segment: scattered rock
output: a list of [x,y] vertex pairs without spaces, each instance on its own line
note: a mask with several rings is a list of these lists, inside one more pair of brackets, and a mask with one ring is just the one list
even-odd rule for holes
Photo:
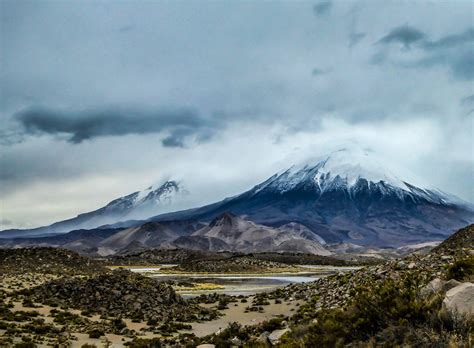
[[438,278],[436,278],[431,281],[424,287],[421,289],[420,294],[423,297],[427,297],[440,292],[442,291],[445,284],[445,281],[442,280]]
[[242,344],[241,340],[239,338],[235,337],[231,339],[230,342],[232,345],[237,346],[241,346]]
[[117,270],[110,273],[87,278],[61,278],[22,292],[26,295],[31,295],[38,302],[49,305],[58,305],[87,311],[103,315],[143,320],[145,318],[156,320],[177,320],[186,321],[199,318],[196,316],[206,312],[211,313],[212,311],[187,302],[167,284],[159,282],[157,280],[124,270]]
[[262,344],[268,344],[268,340],[269,332],[263,332],[256,340],[257,343]]
[[446,292],[453,288],[454,288],[462,284],[462,283],[454,279],[452,279],[444,283],[443,287],[443,291]]
[[272,345],[274,345],[278,344],[282,336],[286,333],[290,331],[289,327],[284,329],[276,330],[271,333],[268,337],[268,339]]

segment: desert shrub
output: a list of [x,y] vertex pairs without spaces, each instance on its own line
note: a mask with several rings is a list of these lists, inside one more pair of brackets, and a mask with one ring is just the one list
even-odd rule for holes
[[86,309],[81,311],[81,315],[88,317],[92,316],[93,313],[89,310]]
[[132,348],[159,348],[163,347],[163,344],[161,343],[161,339],[157,338],[147,339],[140,338],[136,338],[132,340],[134,341],[124,343],[124,345],[129,347]]
[[59,332],[59,329],[55,328],[53,325],[41,323],[29,323],[25,325],[24,324],[23,329],[24,331],[40,335],[44,335],[48,333],[55,333]]
[[34,348],[38,346],[32,342],[19,342],[21,343],[17,343],[13,346],[16,348]]
[[104,332],[98,329],[93,329],[88,332],[89,336],[89,338],[93,338],[97,339],[104,335]]
[[447,277],[449,279],[455,279],[459,281],[470,281],[474,280],[474,256],[470,256],[456,261],[448,268]]
[[147,320],[146,324],[149,326],[153,326],[157,325],[158,321],[158,320],[154,318],[151,318]]
[[272,318],[271,320],[265,321],[261,324],[261,329],[264,331],[273,332],[271,331],[277,330],[282,328],[282,323],[284,319],[285,318]]
[[229,342],[232,338],[236,337],[241,340],[245,342],[249,339],[249,335],[247,331],[243,329],[241,325],[236,322],[232,322],[218,335],[213,338],[213,344],[215,344],[216,348],[226,348],[230,346]]
[[307,345],[311,342],[319,342],[321,347],[332,347],[343,346],[355,342],[367,342],[375,336],[384,331],[393,343],[403,343],[404,334],[408,326],[415,327],[423,325],[437,315],[440,305],[439,301],[421,299],[418,295],[419,283],[415,277],[409,276],[400,281],[388,280],[367,288],[361,288],[349,306],[344,309],[333,309],[321,311],[314,315],[317,319],[317,323],[301,327],[293,331],[283,343],[289,344],[300,339],[303,345]]
[[111,320],[111,324],[116,330],[120,330],[124,328],[126,328],[126,323],[120,318],[115,318]]
[[217,309],[220,310],[228,309],[229,307],[227,306],[229,302],[227,299],[221,299],[218,304]]

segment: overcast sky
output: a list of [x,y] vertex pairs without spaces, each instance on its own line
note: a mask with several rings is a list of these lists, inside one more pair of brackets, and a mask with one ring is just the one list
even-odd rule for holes
[[474,6],[472,1],[311,1],[211,1],[15,1],[1,0],[0,228],[39,226],[95,209],[112,199],[171,178],[181,180],[199,205],[242,192],[303,155],[320,155],[344,146],[369,147],[392,162],[402,173],[408,169],[429,184],[474,203],[474,153],[473,130],[474,108]]

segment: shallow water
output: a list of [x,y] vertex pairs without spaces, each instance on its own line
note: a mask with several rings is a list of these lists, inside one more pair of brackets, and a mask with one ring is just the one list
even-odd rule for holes
[[184,279],[182,278],[176,279],[175,277],[173,280],[196,282],[213,283],[223,286],[225,288],[212,290],[186,291],[180,292],[181,295],[185,297],[190,297],[197,296],[201,294],[218,293],[224,293],[230,295],[252,295],[261,292],[271,291],[280,287],[282,287],[292,283],[298,283],[314,281],[320,278],[317,276],[216,276],[210,277],[193,276]]
[[160,265],[152,268],[134,268],[130,270],[164,281],[170,281],[196,283],[210,283],[222,286],[223,288],[211,290],[204,290],[188,291],[190,290],[177,291],[184,297],[194,297],[202,294],[217,293],[222,293],[232,295],[252,295],[261,292],[271,291],[284,286],[294,283],[301,283],[314,281],[320,278],[328,275],[353,269],[353,267],[311,266],[305,265],[300,267],[308,269],[302,272],[286,274],[234,274],[230,275],[222,274],[180,274],[160,273],[160,268],[169,267],[171,265]]

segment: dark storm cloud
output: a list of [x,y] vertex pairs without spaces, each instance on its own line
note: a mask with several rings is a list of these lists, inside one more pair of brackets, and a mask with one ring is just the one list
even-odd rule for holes
[[332,70],[328,69],[314,68],[312,71],[312,76],[316,77],[317,76],[321,76],[326,74],[330,72]]
[[407,68],[431,68],[436,66],[447,67],[453,77],[460,80],[470,80],[474,79],[474,56],[472,52],[466,51],[462,51],[458,52],[442,52],[411,62],[400,65]]
[[417,43],[416,48],[425,56],[418,58],[405,60],[401,62],[396,60],[389,60],[389,52],[383,50],[374,54],[370,62],[375,65],[381,65],[389,61],[397,66],[405,68],[426,69],[433,68],[438,66],[447,68],[451,75],[458,80],[474,80],[474,29],[470,28],[460,33],[448,35],[433,41],[427,39],[425,34],[416,28],[405,26],[392,29],[389,33],[380,39],[378,43],[388,44],[396,42],[401,43],[407,49],[411,48],[412,44]]
[[363,7],[362,3],[358,2],[360,3],[355,3],[349,12],[349,23],[348,30],[349,28],[349,33],[348,37],[349,41],[348,48],[352,48],[365,38],[367,34],[359,30],[358,29],[358,24],[360,16],[360,12],[362,11]]
[[428,41],[424,44],[424,48],[428,50],[437,50],[455,47],[461,45],[468,43],[472,44],[474,41],[474,29],[471,28],[461,33],[446,36],[435,41]]
[[466,115],[472,115],[470,114],[474,113],[474,95],[470,95],[463,98],[462,98],[460,103],[462,107],[466,110]]
[[[66,135],[69,142],[77,144],[90,139],[106,136],[118,136],[132,134],[171,133],[163,141],[163,145],[169,147],[183,147],[185,140],[189,137],[196,136],[197,139],[203,139],[200,134],[212,132],[209,122],[192,110],[180,110],[150,111],[111,108],[79,111],[66,111],[43,108],[30,108],[14,115],[14,119],[19,122],[24,132],[29,135],[39,135],[43,134],[56,135]],[[214,122],[214,127],[218,124]]]
[[355,46],[362,40],[366,37],[366,33],[360,32],[351,32],[349,36],[349,47],[351,48]]
[[397,43],[401,43],[405,48],[410,48],[412,44],[422,41],[425,37],[425,34],[416,28],[405,25],[406,26],[401,26],[393,29],[386,35],[379,40],[378,43],[387,44]]
[[474,105],[474,95],[469,95],[471,96],[467,96],[463,98],[462,97],[461,104],[466,105]]
[[332,6],[332,2],[330,1],[323,1],[313,6],[313,11],[315,15],[320,16],[325,14],[329,12],[330,11]]

